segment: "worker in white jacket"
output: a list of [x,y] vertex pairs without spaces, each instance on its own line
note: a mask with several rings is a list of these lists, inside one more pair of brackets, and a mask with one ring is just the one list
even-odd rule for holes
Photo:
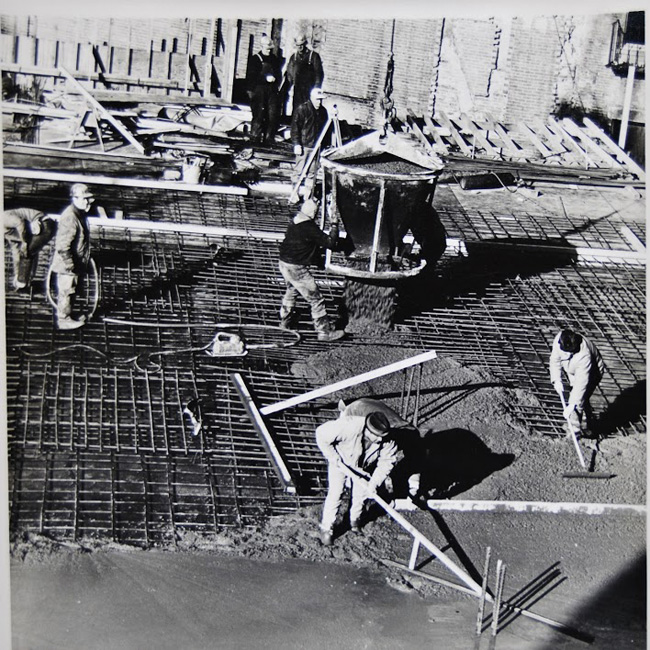
[[368,491],[375,492],[388,476],[398,460],[398,447],[389,435],[391,428],[388,419],[382,411],[373,411],[368,416],[356,415],[341,415],[338,419],[324,423],[316,429],[316,438],[318,446],[328,461],[328,492],[323,508],[320,539],[324,546],[332,545],[333,527],[342,501],[342,497],[346,482],[346,475],[342,468],[345,465],[368,478],[367,490],[357,482],[353,482],[350,515],[351,530],[357,533],[360,529],[359,521],[363,511],[364,502],[370,496]]
[[592,414],[589,399],[602,378],[605,366],[600,353],[593,343],[579,334],[569,329],[564,329],[555,337],[550,358],[550,375],[552,384],[559,395],[563,395],[564,389],[562,378],[562,369],[566,373],[571,389],[568,401],[564,410],[564,416],[572,427],[579,430],[582,425],[584,416],[585,428],[589,428],[592,421]]

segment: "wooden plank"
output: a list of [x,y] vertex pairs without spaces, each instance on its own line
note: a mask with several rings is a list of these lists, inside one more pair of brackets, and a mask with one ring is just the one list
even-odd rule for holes
[[4,177],[19,178],[28,178],[38,180],[52,180],[64,182],[81,182],[90,184],[131,187],[139,187],[155,189],[166,189],[178,191],[191,191],[204,193],[238,195],[243,196],[248,194],[247,188],[241,187],[194,184],[177,181],[162,181],[135,179],[124,179],[105,176],[95,176],[84,174],[70,174],[54,172],[45,172],[41,170],[30,170],[3,168]]
[[608,162],[612,167],[617,168],[621,167],[620,163],[612,156],[601,147],[595,143],[592,139],[571,120],[568,118],[563,118],[562,123],[565,130],[571,135],[578,138],[583,144],[597,155],[604,161]]
[[534,130],[529,125],[522,123],[517,125],[524,136],[527,137],[538,150],[544,159],[554,156],[556,154],[545,145]]
[[497,158],[502,158],[501,154],[498,149],[493,146],[491,142],[487,138],[485,133],[466,113],[462,113],[458,118],[462,127],[473,134],[475,144],[478,142],[487,155]]
[[549,129],[547,125],[543,123],[540,119],[535,119],[533,122],[535,126],[535,130],[538,136],[545,138],[552,151],[556,154],[559,154],[563,156],[571,153],[568,148],[564,144],[562,138],[558,136],[555,132]]
[[[507,501],[451,499],[429,499],[426,506],[432,510],[441,511],[466,512],[511,512],[524,514],[528,513],[573,514],[600,516],[620,513],[624,514],[645,515],[647,510],[645,505],[595,503],[579,502]],[[395,504],[396,509],[411,510],[416,510],[420,509],[409,499],[396,499]]]
[[407,108],[407,121],[409,125],[418,138],[424,145],[428,149],[433,149],[433,146],[417,123],[416,120],[416,116],[410,108]]
[[487,123],[491,129],[495,130],[497,134],[504,144],[509,154],[514,157],[527,159],[522,149],[512,138],[503,125],[500,124],[490,113],[486,113]]
[[427,115],[423,115],[423,119],[431,136],[435,142],[434,148],[437,148],[437,152],[445,154],[448,153],[448,148],[438,131],[431,118]]
[[274,436],[268,428],[256,404],[242,375],[238,373],[231,373],[230,375],[242,403],[268,454],[269,454],[272,465],[278,477],[283,484],[287,492],[296,494],[296,489],[295,482],[289,469],[283,454]]
[[591,136],[598,139],[608,146],[610,150],[617,160],[622,161],[628,166],[629,170],[636,174],[641,180],[645,180],[645,171],[625,152],[603,131],[591,120],[585,116],[583,122]]
[[444,111],[440,110],[438,114],[438,121],[446,127],[450,132],[451,136],[460,149],[462,153],[469,157],[473,156],[470,148]]
[[70,82],[72,82],[86,99],[90,105],[96,109],[123,137],[141,153],[144,153],[144,148],[142,144],[136,140],[130,132],[117,120],[107,111],[103,107],[68,71],[61,67],[61,70]]
[[261,408],[260,411],[264,416],[273,413],[295,406],[349,387],[355,386],[373,379],[384,376],[415,365],[420,364],[433,359],[437,357],[436,351],[431,351],[379,368],[373,370],[308,392],[304,394],[270,405]]
[[599,168],[599,166],[576,142],[562,127],[555,119],[549,116],[547,123],[548,127],[552,131],[566,143],[569,145],[569,148],[583,158],[585,163],[588,168],[590,167]]

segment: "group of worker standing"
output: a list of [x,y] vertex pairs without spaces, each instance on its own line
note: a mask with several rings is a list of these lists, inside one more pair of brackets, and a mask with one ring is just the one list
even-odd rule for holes
[[[296,183],[308,161],[314,147],[328,120],[328,113],[321,103],[324,97],[322,89],[324,73],[320,54],[309,47],[307,35],[302,33],[294,38],[295,50],[290,57],[283,72],[281,60],[273,50],[273,41],[266,33],[260,37],[260,49],[250,57],[246,75],[247,89],[252,115],[250,138],[252,144],[274,144],[289,95],[292,94],[291,105],[291,139],[296,160],[292,181]],[[317,164],[312,163],[307,171],[304,194],[307,198],[311,198]]]

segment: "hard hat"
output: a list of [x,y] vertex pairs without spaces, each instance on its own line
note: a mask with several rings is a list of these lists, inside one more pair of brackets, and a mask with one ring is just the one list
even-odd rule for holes
[[386,415],[378,410],[369,414],[366,418],[365,426],[373,434],[382,438],[387,435],[390,429],[390,424]]

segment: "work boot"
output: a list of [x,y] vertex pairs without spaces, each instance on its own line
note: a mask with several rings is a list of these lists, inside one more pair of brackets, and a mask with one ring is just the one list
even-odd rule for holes
[[332,326],[328,316],[324,316],[315,320],[314,325],[317,332],[318,341],[334,341],[343,337],[345,333],[343,330],[337,330]]
[[322,546],[332,546],[332,531],[328,530],[320,529],[320,535],[319,535]]
[[356,534],[360,534],[361,532],[361,528],[359,520],[351,520],[350,525],[350,532]]
[[58,319],[57,327],[61,330],[70,330],[77,329],[81,327],[85,324],[85,319],[86,318],[82,317],[78,320],[76,320],[68,316],[69,317],[63,317]]

